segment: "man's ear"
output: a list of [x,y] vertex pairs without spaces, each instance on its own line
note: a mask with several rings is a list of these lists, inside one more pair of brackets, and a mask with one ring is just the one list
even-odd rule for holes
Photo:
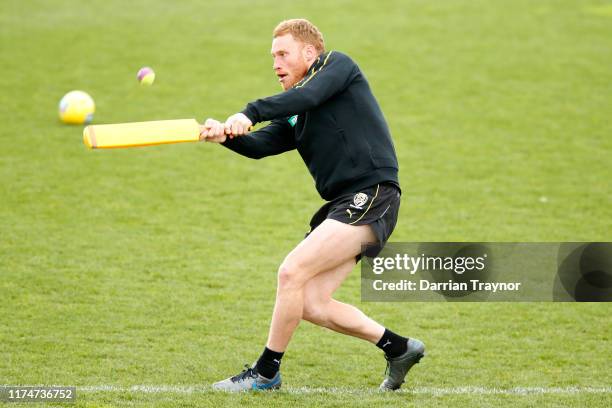
[[315,48],[314,46],[310,44],[306,44],[304,48],[303,49],[303,55],[306,61],[310,62],[314,61],[317,57],[317,53]]

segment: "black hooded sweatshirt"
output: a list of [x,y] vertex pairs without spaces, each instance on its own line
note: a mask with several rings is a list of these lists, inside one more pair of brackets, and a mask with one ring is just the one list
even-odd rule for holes
[[247,135],[227,139],[222,145],[240,154],[256,159],[297,149],[314,179],[318,192],[324,200],[332,200],[343,194],[349,194],[379,183],[390,182],[399,188],[398,173],[398,162],[388,126],[366,79],[356,64],[345,54],[335,51],[330,51],[320,55],[311,66],[304,78],[288,90],[276,95],[250,102],[242,112],[255,124],[264,121],[271,121],[268,125]]

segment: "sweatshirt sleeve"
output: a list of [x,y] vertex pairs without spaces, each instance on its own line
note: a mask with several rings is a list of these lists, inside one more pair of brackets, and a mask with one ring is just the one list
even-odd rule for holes
[[244,156],[254,159],[259,159],[267,156],[276,155],[296,148],[295,141],[293,135],[293,130],[286,118],[273,121],[270,124],[247,135],[235,137],[231,139],[228,137],[222,145],[231,150]]
[[342,91],[348,86],[358,73],[357,65],[346,55],[335,51],[331,51],[327,54],[320,55],[321,61],[315,62],[312,71],[292,88],[282,93],[250,102],[242,112],[255,124],[259,122],[297,114],[301,114],[321,104],[336,94]]

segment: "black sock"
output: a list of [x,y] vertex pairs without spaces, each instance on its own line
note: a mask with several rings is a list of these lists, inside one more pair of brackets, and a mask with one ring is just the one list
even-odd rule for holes
[[256,363],[256,369],[257,373],[268,379],[272,379],[280,369],[280,365],[284,352],[276,352],[269,349],[266,346],[262,354],[259,358]]
[[376,346],[381,349],[385,352],[386,356],[392,358],[397,357],[403,354],[407,351],[407,345],[408,339],[398,335],[387,329],[386,328],[383,335],[379,341]]

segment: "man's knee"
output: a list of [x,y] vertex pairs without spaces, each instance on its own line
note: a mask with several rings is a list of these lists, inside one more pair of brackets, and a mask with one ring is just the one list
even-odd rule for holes
[[282,263],[278,270],[278,287],[280,290],[295,289],[299,289],[303,287],[308,278],[308,272],[307,268],[294,260],[288,257]]

